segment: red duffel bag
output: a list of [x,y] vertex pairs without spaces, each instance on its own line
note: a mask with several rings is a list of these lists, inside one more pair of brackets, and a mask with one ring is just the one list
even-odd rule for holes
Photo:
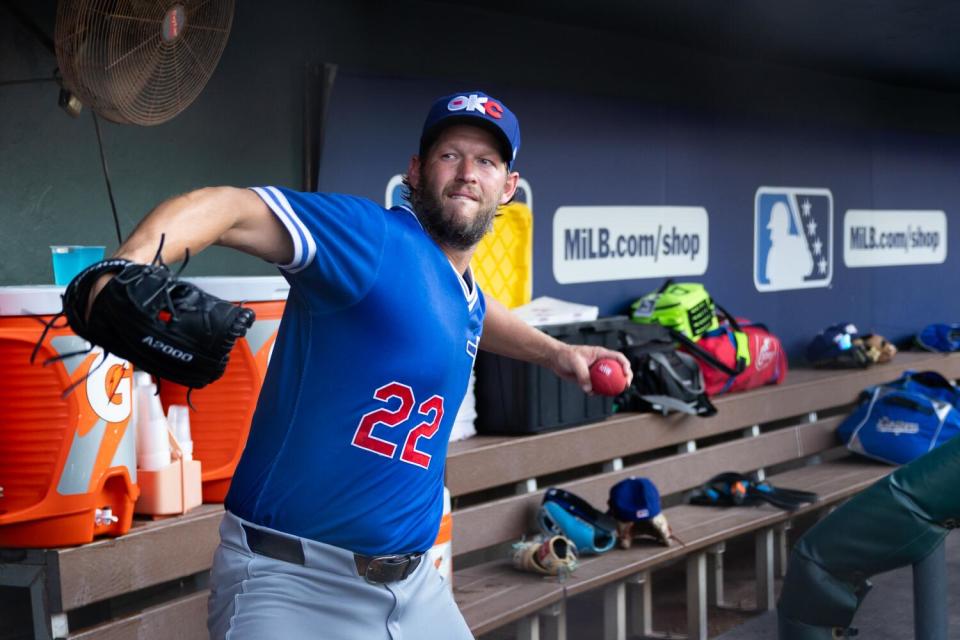
[[780,384],[785,380],[787,373],[787,359],[780,340],[762,324],[735,319],[720,308],[727,321],[718,328],[706,333],[697,341],[681,340],[683,347],[697,359],[702,369],[707,395],[711,396],[750,389],[770,384]]

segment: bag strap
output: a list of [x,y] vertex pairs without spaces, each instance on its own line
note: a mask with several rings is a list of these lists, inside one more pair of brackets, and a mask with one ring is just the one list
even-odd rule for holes
[[930,370],[917,372],[918,371],[909,370],[904,373],[904,377],[914,380],[924,385],[929,387],[945,389],[957,393],[957,387],[946,379],[943,375],[938,372]]
[[741,358],[737,358],[737,364],[735,368],[730,367],[718,359],[684,334],[674,329],[670,328],[668,330],[673,338],[680,343],[699,358],[714,368],[723,372],[730,376],[735,377],[744,371],[746,367],[744,360]]
[[752,483],[748,489],[748,494],[761,499],[775,506],[788,511],[795,511],[804,504],[819,501],[819,496],[815,493],[791,489],[775,487],[765,482],[760,483]]
[[735,317],[731,314],[715,300],[713,300],[714,308],[720,311],[724,319],[733,327],[736,332],[743,332],[738,322]]
[[[744,371],[747,365],[746,361],[738,355],[736,367],[732,368],[722,362],[698,345],[694,341],[675,329],[665,327],[673,339],[683,345],[689,350],[711,366],[730,376],[735,377]],[[714,307],[720,311],[728,322],[738,334],[743,334],[739,324],[733,315],[720,305],[711,297]],[[662,293],[674,282],[674,278],[668,278],[657,291],[658,295]],[[738,346],[735,340],[735,347]],[[711,408],[715,411],[711,404]]]
[[667,278],[661,286],[656,293],[661,294],[665,292],[668,287],[674,283],[674,278]]
[[930,406],[922,404],[916,400],[910,397],[906,394],[911,392],[895,391],[897,392],[882,396],[879,400],[880,403],[905,408],[926,415],[932,415],[936,413]]
[[[734,333],[734,345],[737,351],[738,367],[742,359],[743,369],[750,365],[752,360],[749,348],[749,337],[737,320],[733,315],[723,307],[714,301],[715,308],[719,310],[728,324],[733,327]],[[757,327],[768,333],[769,331],[765,325],[758,323],[751,323],[749,326]]]
[[695,408],[696,406],[697,415],[701,417],[709,417],[717,414],[718,410],[709,399],[706,393],[702,393],[697,396]]

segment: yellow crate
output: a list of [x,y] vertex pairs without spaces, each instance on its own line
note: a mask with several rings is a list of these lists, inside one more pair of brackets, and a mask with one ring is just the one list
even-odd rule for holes
[[478,245],[471,262],[476,280],[485,294],[494,297],[509,309],[530,302],[532,293],[532,274],[533,216],[529,207],[524,203],[514,202],[499,209],[493,225],[493,230],[484,237]]

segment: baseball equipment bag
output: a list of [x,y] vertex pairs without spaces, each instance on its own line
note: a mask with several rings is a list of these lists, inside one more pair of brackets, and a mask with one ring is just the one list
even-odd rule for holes
[[925,326],[915,338],[917,345],[926,350],[937,352],[952,352],[960,350],[960,324],[933,323]]
[[615,400],[619,409],[627,411],[655,411],[667,415],[671,410],[704,417],[716,414],[716,409],[707,398],[703,376],[700,367],[691,355],[676,350],[674,339],[666,328],[656,324],[625,325],[624,332],[624,343],[620,350],[629,360],[634,373],[632,384]]
[[[189,253],[175,276],[160,258],[163,240],[152,264],[137,264],[121,259],[108,259],[89,266],[71,281],[63,295],[63,314],[74,333],[106,351],[130,361],[138,369],[193,389],[203,387],[222,376],[235,341],[244,335],[255,319],[255,312],[212,296],[194,285],[177,278],[189,260]],[[94,300],[87,318],[90,292],[95,282],[104,274],[114,274]],[[77,354],[64,354],[60,358]]]
[[768,482],[755,480],[746,475],[735,472],[725,472],[715,476],[690,495],[690,503],[695,505],[718,506],[758,505],[765,502],[787,511],[793,511],[805,504],[816,502],[819,498],[816,493],[774,486]]
[[891,465],[908,463],[956,436],[960,431],[960,413],[953,403],[957,400],[957,389],[936,374],[907,372],[899,379],[889,384],[876,386],[864,392],[865,400],[838,426],[837,433],[850,451]]
[[[936,371],[921,371],[907,370],[897,379],[882,385],[878,385],[898,390],[922,394],[952,405],[960,410],[960,388]],[[877,387],[871,387],[861,393],[860,400],[868,401]]]
[[658,324],[680,333],[696,341],[703,333],[718,328],[714,302],[702,284],[696,283],[675,283],[668,279],[658,290],[642,297],[631,305],[631,318],[634,322],[642,324]]
[[750,389],[769,384],[780,384],[785,380],[787,372],[787,358],[780,340],[762,324],[739,321],[721,308],[726,320],[719,328],[707,333],[696,343],[678,334],[675,335],[687,351],[693,355],[701,365],[708,396]]

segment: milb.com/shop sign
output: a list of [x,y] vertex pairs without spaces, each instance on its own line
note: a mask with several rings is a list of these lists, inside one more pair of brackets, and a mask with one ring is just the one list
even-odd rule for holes
[[947,254],[947,217],[943,210],[851,210],[846,211],[844,219],[844,261],[847,268],[867,267],[939,264],[945,262]]
[[556,282],[563,284],[704,274],[708,264],[708,215],[703,207],[636,206],[632,207],[570,206],[558,208],[553,223],[553,269]]

